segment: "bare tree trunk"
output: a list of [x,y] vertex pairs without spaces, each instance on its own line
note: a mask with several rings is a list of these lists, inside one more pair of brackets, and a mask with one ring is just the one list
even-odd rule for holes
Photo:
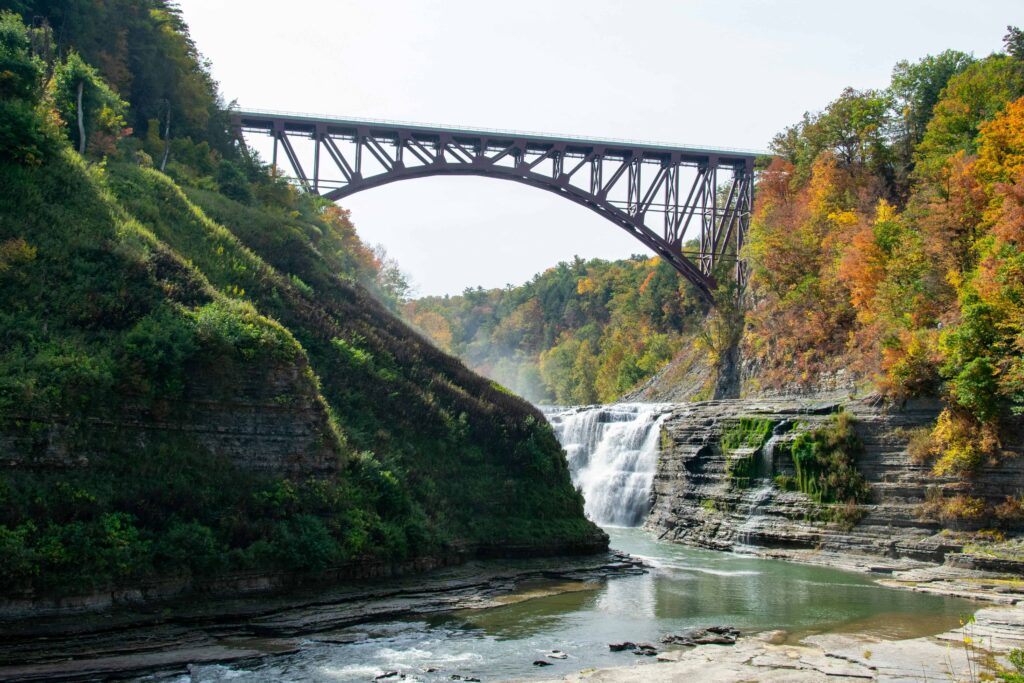
[[79,141],[79,154],[84,155],[86,147],[86,140],[84,123],[83,104],[84,81],[79,81],[77,89],[77,120],[80,140]]
[[165,122],[165,128],[164,135],[165,143],[164,152],[160,167],[161,172],[164,172],[169,155],[170,133],[170,104],[168,101]]

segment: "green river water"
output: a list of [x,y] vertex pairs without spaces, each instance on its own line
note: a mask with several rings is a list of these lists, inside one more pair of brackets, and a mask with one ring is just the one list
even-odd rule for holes
[[[630,652],[609,652],[608,643],[627,640],[657,644],[661,636],[691,627],[717,624],[735,626],[748,633],[782,628],[791,641],[808,634],[826,632],[866,632],[895,638],[937,633],[957,625],[959,618],[977,609],[973,602],[882,587],[865,575],[722,552],[705,551],[658,541],[638,528],[610,528],[611,546],[644,559],[652,568],[645,575],[616,577],[591,585],[569,585],[551,595],[552,586],[533,586],[501,607],[456,612],[427,621],[409,620],[363,625],[350,630],[359,635],[357,642],[339,645],[306,640],[300,652],[267,660],[253,668],[196,667],[185,681],[251,680],[320,681],[367,681],[390,670],[406,674],[405,681],[450,681],[454,675],[487,681],[561,675],[584,668],[632,664],[639,658]],[[554,649],[568,654],[563,661],[546,656]],[[532,663],[545,658],[553,665],[541,668]]]

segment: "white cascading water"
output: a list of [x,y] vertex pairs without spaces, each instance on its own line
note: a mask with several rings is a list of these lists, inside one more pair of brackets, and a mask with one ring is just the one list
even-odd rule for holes
[[653,481],[657,466],[661,426],[670,409],[668,405],[635,403],[571,408],[549,408],[544,411],[566,453],[574,484],[583,491],[587,516],[602,526],[640,526],[650,509]]
[[774,428],[772,434],[762,447],[760,452],[758,468],[760,486],[755,490],[745,497],[749,502],[746,519],[737,529],[737,545],[734,549],[742,550],[752,547],[753,534],[759,529],[762,521],[761,511],[773,497],[776,489],[772,482],[771,476],[774,470],[774,454],[776,446],[789,426],[789,422],[783,422]]

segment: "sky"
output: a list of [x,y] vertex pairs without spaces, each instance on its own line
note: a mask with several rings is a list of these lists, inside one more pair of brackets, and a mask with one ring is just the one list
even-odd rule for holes
[[[245,0],[179,0],[199,51],[210,60],[225,99],[243,107],[444,124],[766,150],[773,136],[807,112],[822,109],[848,85],[860,89],[886,87],[894,64],[953,48],[981,57],[1001,49],[1007,24],[1024,25],[1024,5],[1018,0],[858,0],[839,3],[819,0],[619,0],[520,0],[513,2],[470,0]],[[457,294],[467,287],[519,284],[560,261],[575,257],[615,259],[648,252],[644,246],[598,215],[547,192],[501,180],[475,177],[437,177],[398,182],[343,199],[364,242],[382,245],[410,277],[418,295]]]

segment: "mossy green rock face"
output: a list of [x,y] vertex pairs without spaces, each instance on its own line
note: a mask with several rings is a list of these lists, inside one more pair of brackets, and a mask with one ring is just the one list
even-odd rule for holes
[[369,558],[399,561],[443,553],[451,546],[498,554],[506,544],[523,553],[600,550],[607,538],[585,518],[560,447],[542,414],[442,354],[396,319],[347,276],[343,242],[317,217],[243,205],[214,192],[194,190],[191,197],[157,171],[128,165],[89,168],[61,145],[39,164],[0,161],[0,460],[0,585],[5,593],[62,594],[129,585],[165,576],[210,577],[237,570],[314,570]]

